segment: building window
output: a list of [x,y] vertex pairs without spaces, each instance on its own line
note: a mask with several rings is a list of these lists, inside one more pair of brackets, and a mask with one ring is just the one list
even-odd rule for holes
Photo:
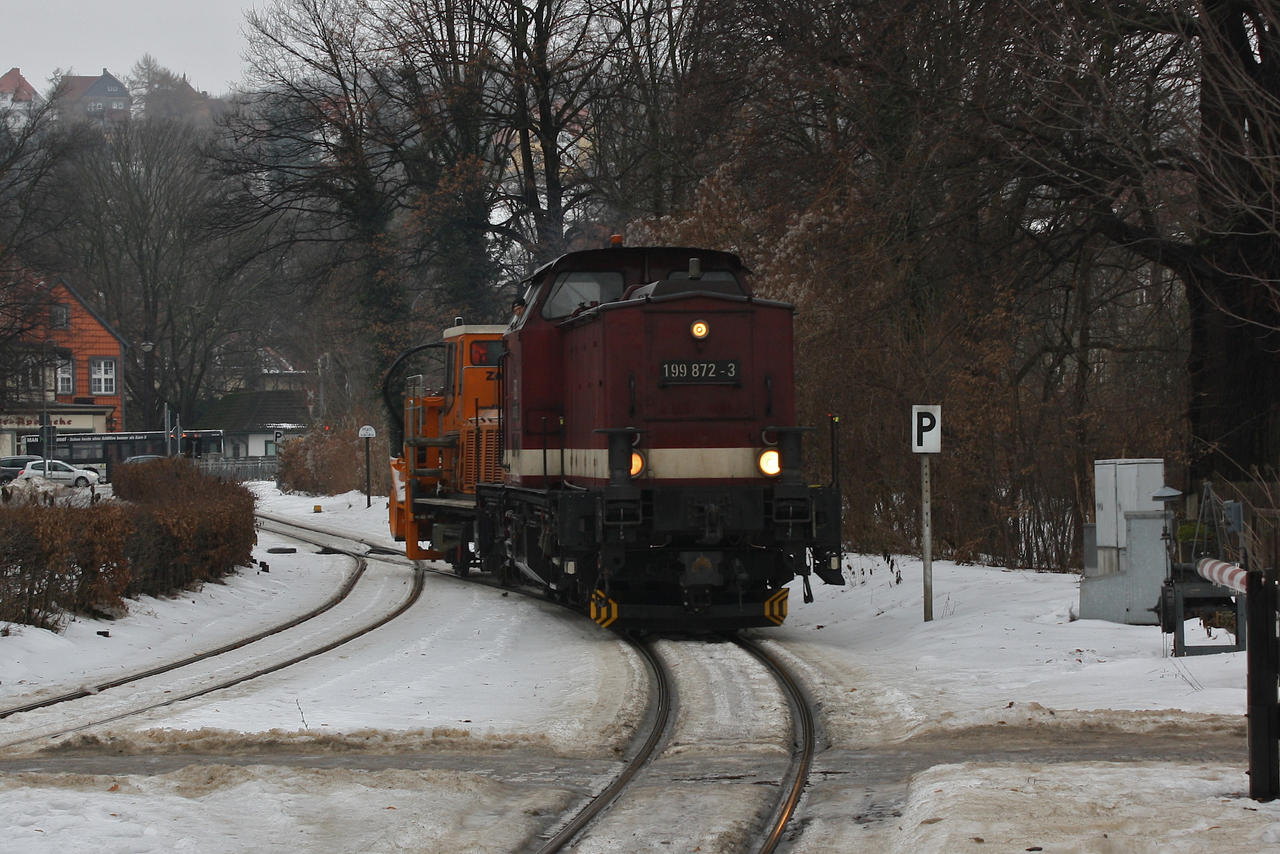
[[66,304],[55,304],[50,307],[50,327],[53,329],[70,329],[70,307]]
[[115,359],[95,358],[90,360],[91,387],[90,391],[92,395],[114,395],[116,391],[116,363]]
[[44,368],[38,355],[25,358],[21,365],[18,376],[19,388],[28,391],[46,391]]
[[60,359],[58,363],[56,374],[56,394],[61,395],[72,395],[74,392],[74,365],[71,359]]

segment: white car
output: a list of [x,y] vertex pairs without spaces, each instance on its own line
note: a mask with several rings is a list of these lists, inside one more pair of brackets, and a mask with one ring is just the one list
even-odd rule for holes
[[28,463],[17,477],[19,479],[42,478],[79,487],[83,487],[95,484],[100,480],[98,473],[88,469],[77,468],[58,460],[36,460]]

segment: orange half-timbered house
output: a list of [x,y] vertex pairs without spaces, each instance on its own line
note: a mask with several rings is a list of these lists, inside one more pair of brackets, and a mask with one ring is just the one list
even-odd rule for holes
[[118,432],[123,428],[125,414],[123,364],[127,343],[75,290],[61,280],[48,283],[29,280],[23,284],[47,290],[39,310],[42,315],[31,322],[24,337],[26,366],[11,365],[5,371],[10,390],[18,392],[0,415],[0,454],[20,453],[20,436],[38,434],[41,423],[51,424],[58,434],[85,432]]

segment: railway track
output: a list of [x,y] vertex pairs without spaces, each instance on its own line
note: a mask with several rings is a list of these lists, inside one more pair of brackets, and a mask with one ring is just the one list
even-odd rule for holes
[[[643,731],[637,733],[623,766],[604,786],[553,825],[535,845],[537,854],[553,854],[580,845],[591,838],[593,825],[602,820],[616,804],[623,808],[631,790],[651,784],[648,775],[662,776],[663,746],[676,741],[680,676],[652,640],[630,635],[619,635],[647,665],[650,673],[650,700]],[[808,779],[816,748],[816,725],[811,703],[789,668],[758,643],[736,634],[718,635],[718,640],[736,647],[760,665],[785,700],[789,721],[788,760],[774,779],[758,782],[779,792],[775,801],[760,810],[751,822],[755,841],[745,849],[767,854],[775,851],[796,811]],[[369,558],[387,554],[385,546],[377,541],[337,533],[320,525],[301,523],[282,517],[260,514],[264,519],[315,535],[312,541],[321,546],[337,535],[369,547]],[[417,568],[464,583],[500,587],[495,580],[478,576],[458,577],[451,568],[435,568],[418,561]],[[514,592],[554,604],[556,600],[530,588],[512,588]],[[704,638],[679,642],[685,656],[705,643]]]
[[775,850],[798,806],[809,777],[817,747],[817,726],[811,702],[798,681],[784,665],[758,644],[742,638],[736,638],[735,642],[765,665],[786,694],[791,711],[794,735],[792,764],[787,778],[789,782],[781,787],[782,796],[764,834],[764,844],[758,849],[761,854],[769,854]]
[[397,563],[410,563],[401,551],[389,549],[384,543],[349,532],[340,532],[323,526],[306,523],[281,515],[259,511],[255,513],[260,528],[276,531],[296,540],[327,548],[331,547],[345,553],[356,553],[351,548],[350,543],[358,543],[367,550],[361,555],[367,559],[388,560]]
[[[567,850],[615,849],[628,843],[611,841],[618,815],[646,814],[653,789],[670,786],[681,802],[665,808],[688,818],[688,832],[705,839],[717,836],[715,795],[729,782],[748,794],[750,803],[737,823],[752,840],[736,850],[774,851],[785,833],[807,781],[814,748],[813,716],[793,677],[757,645],[744,638],[731,637],[689,640],[623,638],[650,670],[650,705],[621,767],[543,831],[530,846],[542,854]],[[413,589],[404,601],[378,619],[303,650],[198,686],[180,689],[182,669],[238,651],[312,621],[346,600],[364,577],[368,559],[407,564],[406,558],[391,556],[383,544],[316,525],[264,514],[260,523],[264,529],[350,557],[354,565],[341,589],[312,611],[246,638],[193,656],[40,701],[0,710],[0,717],[20,725],[0,727],[0,749],[55,739],[223,690],[324,654],[396,618],[419,600],[426,574],[437,572],[459,583],[474,584],[476,579],[458,579],[450,569],[415,565]],[[697,693],[706,673],[723,671],[722,682],[777,683],[779,695],[777,753],[786,753],[784,762],[737,755],[729,732],[723,762],[715,750],[699,756],[693,771],[686,751],[704,738],[699,733],[714,712],[688,699]],[[100,702],[114,692],[142,697],[124,706]],[[643,832],[659,840],[665,829],[660,809],[653,813],[655,823]],[[54,723],[21,713],[57,711]],[[753,676],[742,662],[749,659],[770,675]],[[726,670],[721,658],[733,649],[735,659]],[[732,689],[754,697],[754,686]],[[768,696],[753,703],[770,706],[775,701]],[[703,793],[711,797],[703,807],[697,804]],[[717,654],[690,666],[710,650]],[[743,744],[758,736],[747,732]],[[768,768],[756,777],[757,766]]]
[[[674,844],[665,836],[670,829],[663,817],[678,814],[691,825],[699,821],[697,786],[686,785],[691,776],[677,746],[677,697],[680,691],[682,660],[673,665],[651,643],[629,638],[651,669],[654,695],[647,733],[618,775],[536,849],[537,854],[554,854],[572,845],[581,850],[611,850],[627,844],[626,838],[647,837],[655,847]],[[748,810],[737,819],[750,830],[745,834],[750,840],[740,849],[769,854],[776,850],[799,803],[808,779],[816,748],[816,724],[811,704],[795,678],[779,660],[753,641],[733,634],[722,637],[761,665],[786,698],[791,731],[789,760],[774,779],[754,779],[750,771],[740,770],[740,756],[723,761],[712,757],[698,759],[698,775],[707,778],[702,785],[719,789],[727,779],[749,778],[751,787],[777,787],[777,801]],[[605,827],[597,832],[596,823],[610,824],[609,810],[616,804],[625,811],[631,789],[648,790],[670,786],[682,803],[653,809],[646,805],[632,812],[650,812],[656,825],[647,829],[624,818],[622,832]],[[713,826],[725,817],[717,814],[704,830],[692,830],[700,850],[716,850],[714,838],[736,835],[742,831],[717,829]],[[703,641],[684,641],[678,660],[697,655],[693,646]],[[716,813],[716,796],[709,800],[705,812]],[[676,844],[687,844],[693,840],[681,839]]]
[[[576,810],[556,823],[536,848],[537,854],[555,854],[590,837],[592,827],[616,804],[625,804],[629,790],[645,784],[646,775],[657,769],[662,758],[661,747],[675,739],[679,677],[652,641],[629,635],[619,635],[647,665],[650,673],[651,697],[644,730],[633,739],[633,747],[619,772]],[[816,725],[811,703],[789,669],[760,645],[735,633],[718,636],[744,652],[759,664],[784,696],[790,721],[789,761],[775,780],[766,781],[779,792],[776,802],[757,817],[753,850],[765,854],[775,851],[796,811],[808,779],[816,748]],[[462,583],[500,587],[495,580],[478,576],[458,577],[451,568],[433,568],[418,561],[418,569],[452,578]],[[267,519],[315,533],[317,545],[336,533],[322,526],[299,523],[285,518],[262,515]],[[515,592],[557,605],[556,600],[530,588],[513,588]],[[385,553],[385,546],[371,539],[349,538],[370,547],[372,556]],[[704,643],[703,639],[683,642],[686,651]]]
[[[176,684],[184,671],[202,663],[225,657],[271,638],[280,638],[292,630],[307,626],[350,598],[367,571],[365,556],[335,546],[333,537],[317,538],[314,531],[296,531],[286,520],[268,520],[272,530],[293,539],[349,555],[354,565],[339,589],[317,607],[277,625],[210,650],[70,691],[0,710],[0,720],[20,714],[75,706],[70,713],[76,722],[16,726],[0,732],[0,749],[56,738],[220,691],[295,665],[338,648],[390,622],[409,610],[422,595],[424,571],[416,569],[409,593],[398,604],[342,634],[318,644],[309,638],[298,642],[300,651],[274,652],[267,663],[236,669],[235,674],[201,682],[197,687],[175,690],[163,687],[145,688],[147,681]],[[104,702],[122,693],[113,690],[126,687],[150,699]]]

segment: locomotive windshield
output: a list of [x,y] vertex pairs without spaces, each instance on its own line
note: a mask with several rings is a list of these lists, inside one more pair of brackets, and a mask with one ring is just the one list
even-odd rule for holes
[[668,275],[666,281],[657,283],[652,293],[656,296],[688,290],[696,290],[735,295],[745,294],[741,284],[733,272],[726,270],[706,270],[696,277],[691,276],[688,269],[675,269]]
[[594,271],[576,271],[562,273],[558,276],[542,310],[543,317],[549,319],[565,318],[579,308],[621,299],[624,289],[622,272]]
[[[737,279],[732,272],[725,270],[709,270],[700,274],[696,281],[708,283],[728,283],[737,287]],[[682,268],[671,271],[666,278],[670,280],[690,280],[691,277],[688,270]]]
[[469,355],[468,364],[475,366],[493,366],[500,365],[504,351],[504,343],[500,340],[472,340],[469,344]]

